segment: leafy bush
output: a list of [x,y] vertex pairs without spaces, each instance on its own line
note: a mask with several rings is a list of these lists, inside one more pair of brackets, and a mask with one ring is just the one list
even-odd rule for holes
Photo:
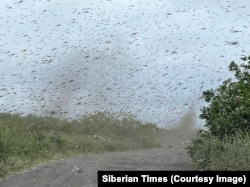
[[232,61],[229,66],[229,70],[234,72],[235,79],[228,79],[223,82],[221,86],[214,90],[215,89],[208,90],[203,92],[203,97],[208,106],[202,108],[200,118],[205,119],[206,123],[205,125],[213,135],[217,136],[221,138],[227,135],[234,135],[239,132],[244,132],[249,131],[250,127],[250,71],[250,56],[244,56],[240,59],[245,62],[239,65]]
[[200,170],[250,170],[250,161],[249,157],[250,153],[250,133],[246,133],[244,134],[240,133],[236,133],[233,137],[231,136],[226,136],[221,138],[210,133],[199,133],[197,139],[193,140],[192,146],[188,147],[188,152],[192,159],[194,168]]

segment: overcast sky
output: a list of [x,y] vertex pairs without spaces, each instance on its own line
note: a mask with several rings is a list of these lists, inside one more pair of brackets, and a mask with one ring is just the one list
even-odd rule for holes
[[203,91],[211,88],[215,88],[224,80],[233,75],[228,70],[229,63],[234,59],[237,63],[242,55],[249,55],[250,44],[249,40],[250,34],[250,5],[249,0],[128,0],[93,0],[89,1],[77,0],[0,0],[0,96],[0,112],[10,111],[15,113],[47,115],[53,114],[67,118],[77,118],[87,113],[91,113],[95,111],[105,111],[116,112],[122,110],[136,115],[142,120],[156,123],[160,126],[165,127],[169,126],[180,119],[192,106],[198,113],[200,106],[204,104],[199,99]]

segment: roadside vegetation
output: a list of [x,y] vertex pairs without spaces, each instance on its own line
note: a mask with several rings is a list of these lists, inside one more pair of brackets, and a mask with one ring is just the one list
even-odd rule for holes
[[195,168],[201,170],[250,170],[250,94],[250,56],[244,56],[240,59],[244,62],[237,65],[233,60],[229,66],[229,70],[234,73],[234,79],[227,79],[216,89],[207,90],[203,92],[203,99],[209,104],[205,107],[201,108],[201,113],[200,118],[205,120],[205,124],[206,130],[201,130],[198,134],[197,138],[193,140],[188,148],[188,152],[192,158]]
[[[151,148],[160,146],[158,135],[162,132],[162,129],[158,129],[155,124],[147,123],[142,123],[133,116],[124,114],[113,114],[99,112],[88,115],[78,120],[69,121],[51,117],[42,117],[33,115],[23,116],[16,114],[0,113],[0,178],[15,172],[40,164],[53,160],[83,154]],[[189,154],[193,161],[194,168],[200,170],[250,170],[250,71],[250,56],[245,56],[241,58],[244,63],[238,65],[234,61],[230,63],[229,70],[234,72],[234,79],[227,79],[216,89],[207,90],[203,92],[203,97],[207,105],[202,108],[200,118],[205,120],[205,124],[206,130],[201,130],[187,148]]]
[[121,151],[156,147],[160,146],[160,142],[157,141],[157,133],[161,131],[153,124],[148,123],[144,124],[131,115],[122,114],[118,115],[98,112],[94,114],[86,116],[80,120],[68,121],[50,117],[42,117],[31,115],[23,117],[16,114],[0,113],[0,178],[10,174],[30,167],[39,164],[52,160],[77,155],[91,153],[98,153],[112,151]]

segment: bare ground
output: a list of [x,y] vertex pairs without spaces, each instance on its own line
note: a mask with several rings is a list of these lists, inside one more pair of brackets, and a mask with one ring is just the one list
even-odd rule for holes
[[100,170],[175,170],[192,170],[191,158],[189,157],[185,148],[190,140],[195,137],[195,133],[194,124],[192,119],[193,115],[189,113],[180,123],[176,128],[167,131],[159,135],[162,145],[160,148],[122,152],[115,152],[100,154],[92,154],[80,156],[69,159],[61,160],[50,162],[44,165],[35,167],[29,170],[13,175],[1,180],[0,183],[1,187],[97,187],[97,171]]

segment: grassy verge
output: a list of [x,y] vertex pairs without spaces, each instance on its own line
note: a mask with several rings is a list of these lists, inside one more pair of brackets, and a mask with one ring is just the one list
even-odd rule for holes
[[188,151],[193,160],[194,167],[199,170],[250,170],[250,133],[242,134],[237,134],[234,138],[227,136],[222,139],[212,135],[209,132],[204,134],[199,134],[199,138],[195,139],[192,143],[188,148]]
[[2,113],[0,116],[0,177],[3,177],[9,174],[40,163],[55,159],[62,158],[87,153],[97,153],[111,151],[121,151],[156,147],[161,144],[157,141],[156,135],[159,130],[154,124],[144,124],[134,118],[134,117],[126,115],[119,116],[103,113],[98,113],[87,116],[79,120],[71,121],[65,121],[50,117],[40,117],[31,115],[24,117],[17,115]]

